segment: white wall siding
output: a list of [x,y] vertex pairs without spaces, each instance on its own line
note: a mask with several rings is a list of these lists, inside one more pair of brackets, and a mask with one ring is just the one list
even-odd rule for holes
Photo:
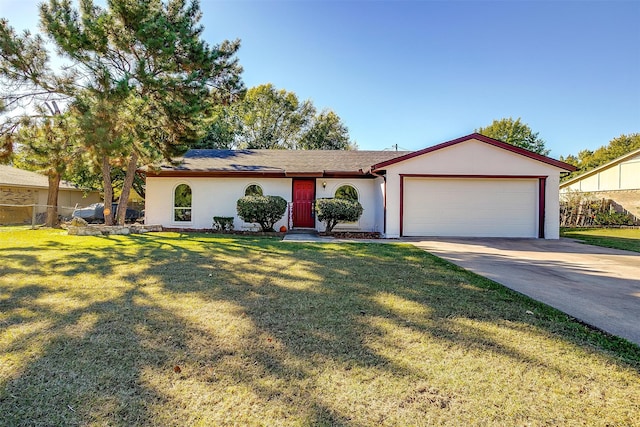
[[617,163],[577,180],[571,184],[563,187],[562,191],[578,191],[587,192],[606,191],[629,190],[636,190],[640,189],[640,155],[631,158],[623,162]]
[[[257,184],[262,187],[264,195],[271,195],[280,196],[289,202],[291,202],[292,180],[288,178],[257,179],[253,178],[176,178],[147,176],[145,222],[149,224],[160,224],[165,227],[204,229],[212,228],[213,216],[223,216],[234,217],[234,228],[239,230],[256,228],[252,224],[248,224],[237,217],[236,204],[238,199],[244,196],[245,189],[252,184]],[[192,190],[192,222],[174,222],[173,217],[173,193],[179,184],[188,184]],[[288,226],[288,211],[275,226],[276,230],[283,225]]]
[[[338,224],[333,231],[382,231],[382,229],[378,229],[377,219],[380,215],[378,211],[382,209],[382,204],[378,203],[377,195],[378,191],[376,179],[348,178],[331,178],[327,179],[319,178],[316,181],[316,198],[330,198],[334,197],[336,190],[343,185],[349,185],[355,188],[358,193],[358,199],[363,207],[363,213],[359,221],[351,223],[346,223]],[[319,231],[325,231],[325,224],[316,218],[316,226]]]

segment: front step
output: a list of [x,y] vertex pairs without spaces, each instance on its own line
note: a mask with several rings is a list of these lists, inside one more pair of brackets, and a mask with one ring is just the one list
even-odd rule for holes
[[310,228],[295,228],[287,231],[287,234],[301,234],[314,235],[318,235],[318,234],[317,230]]

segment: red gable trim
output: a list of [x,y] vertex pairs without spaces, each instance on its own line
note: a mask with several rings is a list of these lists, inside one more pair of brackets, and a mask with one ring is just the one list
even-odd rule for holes
[[575,171],[576,167],[567,163],[556,160],[510,144],[476,133],[472,134],[446,142],[414,152],[383,162],[376,164],[371,167],[371,171],[375,172],[387,166],[392,165],[407,160],[435,151],[455,145],[459,143],[474,139],[515,153],[568,171]]

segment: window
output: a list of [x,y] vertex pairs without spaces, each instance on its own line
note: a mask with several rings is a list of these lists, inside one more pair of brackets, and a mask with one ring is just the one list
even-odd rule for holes
[[190,222],[192,217],[192,191],[190,187],[186,184],[181,184],[176,187],[174,194],[174,222]]
[[357,191],[353,186],[349,185],[342,185],[336,190],[335,194],[335,198],[340,199],[352,200],[357,201],[358,199],[358,195]]
[[255,184],[251,184],[246,188],[245,192],[245,196],[263,196],[263,191],[261,187],[259,185]]

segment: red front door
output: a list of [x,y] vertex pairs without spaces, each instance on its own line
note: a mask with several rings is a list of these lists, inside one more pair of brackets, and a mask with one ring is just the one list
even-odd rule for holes
[[313,208],[315,197],[315,179],[293,179],[293,227],[310,228],[315,228],[315,216]]

